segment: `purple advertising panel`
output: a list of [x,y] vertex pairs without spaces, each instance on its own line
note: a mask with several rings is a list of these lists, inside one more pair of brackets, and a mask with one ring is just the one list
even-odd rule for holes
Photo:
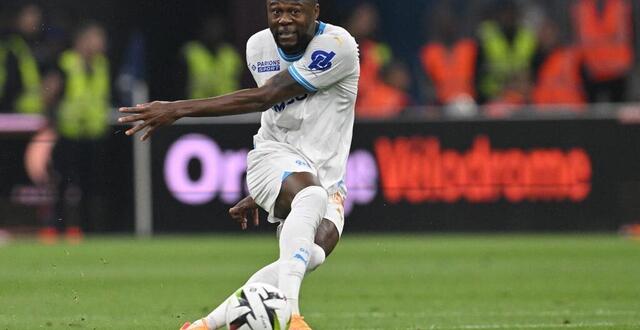
[[[520,230],[533,231],[578,230],[614,230],[627,221],[632,221],[636,211],[629,201],[637,192],[638,173],[632,168],[640,168],[640,158],[637,153],[640,139],[636,126],[624,126],[612,121],[441,122],[435,123],[362,123],[356,125],[345,181],[348,191],[345,207],[347,230],[386,231],[429,230],[438,231]],[[246,195],[246,155],[252,147],[252,136],[259,127],[254,124],[222,124],[177,126],[163,131],[153,139],[154,227],[157,231],[236,230],[236,226],[227,215],[227,209]]]

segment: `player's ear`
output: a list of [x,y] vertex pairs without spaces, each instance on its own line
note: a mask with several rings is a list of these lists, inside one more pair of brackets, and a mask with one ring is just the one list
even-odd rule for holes
[[320,13],[320,7],[318,3],[315,4],[314,12],[315,16],[315,20],[318,20]]

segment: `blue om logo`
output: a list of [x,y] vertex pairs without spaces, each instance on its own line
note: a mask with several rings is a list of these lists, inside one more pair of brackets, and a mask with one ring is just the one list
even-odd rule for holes
[[313,53],[311,57],[312,62],[309,66],[309,69],[314,70],[326,71],[332,67],[332,61],[336,54],[333,52],[328,53],[322,50],[318,50]]

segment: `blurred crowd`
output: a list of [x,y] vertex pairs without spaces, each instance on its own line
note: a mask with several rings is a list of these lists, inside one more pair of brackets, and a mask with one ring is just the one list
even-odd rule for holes
[[[585,103],[632,101],[632,77],[637,76],[634,10],[632,0],[571,0],[561,1],[503,0],[479,1],[439,0],[430,3],[420,24],[424,33],[411,32],[408,37],[423,35],[423,45],[411,53],[392,49],[395,44],[386,33],[397,20],[386,19],[375,1],[357,1],[349,7],[349,13],[336,23],[346,27],[359,42],[361,54],[361,78],[357,115],[361,117],[391,118],[411,106],[432,105],[464,111],[473,110],[477,104],[499,109],[511,105],[534,104],[539,106],[560,105],[578,112]],[[63,111],[55,111],[63,103],[68,104],[68,85],[77,79],[64,80],[74,76],[62,62],[70,62],[71,54],[76,54],[90,74],[94,71],[91,65],[102,66],[105,76],[94,78],[109,81],[98,91],[84,90],[101,94],[100,99],[108,103],[131,104],[136,97],[132,93],[137,82],[144,81],[144,42],[140,39],[119,55],[125,59],[116,70],[110,68],[106,48],[108,38],[104,28],[95,22],[79,22],[75,26],[62,20],[47,19],[38,4],[20,1],[18,5],[1,7],[2,21],[0,40],[0,112],[47,113],[59,125],[71,125],[57,120],[63,117],[67,120],[79,117]],[[229,23],[223,16],[213,16],[201,22],[200,32],[176,51],[177,64],[170,64],[168,69],[172,71],[171,95],[158,95],[167,99],[215,96],[247,85],[243,50],[229,41]],[[83,116],[105,116],[95,109],[92,115],[82,112]],[[93,126],[94,135],[101,129]]]
[[70,239],[79,239],[81,235],[81,223],[97,200],[96,191],[100,177],[100,169],[106,160],[102,143],[110,130],[111,94],[111,71],[106,53],[107,35],[103,26],[96,22],[82,21],[67,34],[44,24],[44,14],[41,7],[33,3],[20,3],[9,7],[0,45],[0,110],[29,115],[43,115],[50,119],[48,127],[37,134],[46,142],[55,141],[51,158],[43,172],[33,178],[38,184],[50,187],[53,194],[54,205],[47,205],[40,210],[47,224],[43,236],[55,236],[58,227],[64,227]]
[[[473,113],[478,105],[484,105],[488,115],[521,109],[523,105],[532,104],[541,109],[580,112],[585,104],[600,102],[614,103],[631,101],[632,77],[638,77],[633,4],[631,0],[518,1],[514,0],[484,1],[480,9],[470,2],[441,1],[434,7],[430,7],[423,22],[425,33],[423,45],[416,53],[397,61],[386,42],[380,40],[379,31],[386,28],[375,5],[366,2],[358,5],[346,25],[358,40],[361,48],[362,70],[358,116],[363,117],[388,118],[395,116],[409,105],[435,105],[462,115]],[[410,70],[405,63],[417,62]],[[420,86],[417,92],[411,90],[414,85]]]
[[[579,0],[551,1],[513,0],[477,1],[439,0],[432,3],[421,23],[425,31],[422,46],[411,54],[397,51],[383,33],[390,23],[375,2],[357,1],[342,21],[334,22],[348,29],[360,44],[361,74],[356,114],[360,118],[393,118],[405,112],[425,112],[426,106],[435,106],[462,115],[475,114],[479,105],[493,114],[516,110],[531,103],[542,109],[581,112],[585,103],[634,101],[631,95],[633,78],[638,76],[633,0]],[[56,233],[57,219],[65,219],[69,234],[78,233],[81,214],[92,207],[89,196],[96,183],[96,170],[107,156],[100,146],[110,131],[113,106],[144,102],[146,98],[145,79],[144,35],[131,32],[130,45],[121,51],[118,68],[113,68],[107,50],[109,36],[104,26],[94,21],[79,21],[72,24],[47,13],[36,3],[20,1],[13,5],[0,6],[0,112],[45,115],[50,121],[48,135],[57,137],[47,181],[57,193],[56,206],[45,212],[51,233]],[[229,41],[229,22],[219,14],[202,21],[200,31],[175,52],[176,64],[170,67],[173,93],[164,99],[213,97],[246,86],[247,71],[242,48]]]

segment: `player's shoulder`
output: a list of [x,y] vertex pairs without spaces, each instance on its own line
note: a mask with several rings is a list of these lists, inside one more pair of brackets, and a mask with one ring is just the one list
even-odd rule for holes
[[320,23],[323,24],[322,31],[321,35],[328,36],[336,36],[346,38],[355,41],[354,37],[344,28],[340,26],[327,23]]
[[332,45],[339,48],[346,48],[352,50],[357,50],[358,46],[356,41],[354,37],[344,28],[336,25],[325,23],[321,23],[321,27],[322,32],[314,38],[314,42],[325,44]]
[[250,50],[255,50],[261,47],[265,47],[274,43],[273,35],[269,29],[265,29],[258,32],[253,35],[248,39],[247,44],[247,52],[252,51]]

